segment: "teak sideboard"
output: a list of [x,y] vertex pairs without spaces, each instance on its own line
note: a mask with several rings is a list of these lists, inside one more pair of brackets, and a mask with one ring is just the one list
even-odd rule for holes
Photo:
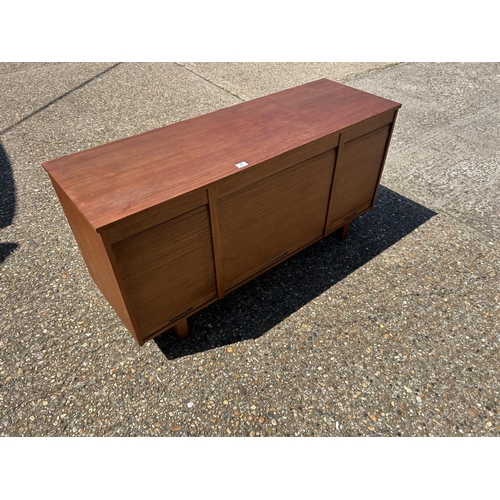
[[188,334],[187,318],[253,278],[334,231],[345,238],[350,222],[373,207],[398,109],[401,104],[325,79],[310,83],[43,163],[56,192],[92,278],[140,346],[173,326],[181,338]]

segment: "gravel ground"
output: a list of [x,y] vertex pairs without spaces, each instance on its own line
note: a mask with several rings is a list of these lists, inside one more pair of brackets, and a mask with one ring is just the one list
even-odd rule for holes
[[[0,64],[0,436],[498,436],[500,432],[500,370],[498,361],[500,336],[500,281],[498,131],[500,65],[496,64],[307,64],[85,63]],[[190,318],[191,337],[181,342],[170,331],[139,349],[91,280],[47,176],[40,165],[42,161],[207,112],[325,75],[403,103],[375,209],[353,223],[348,239],[340,243],[332,235]]]

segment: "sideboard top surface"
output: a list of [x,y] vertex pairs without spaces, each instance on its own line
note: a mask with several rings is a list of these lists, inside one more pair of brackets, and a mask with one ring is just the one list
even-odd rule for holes
[[[313,82],[133,136],[45,162],[43,166],[50,176],[66,193],[96,230],[128,216],[247,169],[255,165],[327,135],[342,131],[350,126],[384,112],[398,109],[401,104],[325,79]],[[242,169],[235,167],[241,161],[249,165]]]

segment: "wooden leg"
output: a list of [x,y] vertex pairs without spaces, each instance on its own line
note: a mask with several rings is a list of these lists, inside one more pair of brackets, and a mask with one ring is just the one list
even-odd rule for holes
[[341,241],[345,240],[348,234],[350,223],[348,223],[346,224],[337,230],[335,232],[336,237]]
[[181,340],[185,338],[189,335],[189,330],[188,326],[187,319],[183,319],[174,325],[174,330],[176,334]]

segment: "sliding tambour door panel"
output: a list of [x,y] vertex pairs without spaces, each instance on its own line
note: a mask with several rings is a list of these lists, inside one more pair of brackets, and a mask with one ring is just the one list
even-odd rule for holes
[[331,230],[341,226],[348,221],[370,208],[376,192],[380,172],[383,165],[384,156],[390,131],[390,124],[357,138],[346,143],[339,156],[335,173],[332,203]]
[[219,200],[218,205],[224,280],[226,290],[230,289],[251,276],[268,267],[295,250],[320,237],[323,232],[330,192],[336,151],[331,150],[254,183]]
[[204,205],[112,245],[116,262],[142,336],[146,338],[171,324],[192,310],[216,298],[216,285],[214,269],[214,260],[208,206]]

